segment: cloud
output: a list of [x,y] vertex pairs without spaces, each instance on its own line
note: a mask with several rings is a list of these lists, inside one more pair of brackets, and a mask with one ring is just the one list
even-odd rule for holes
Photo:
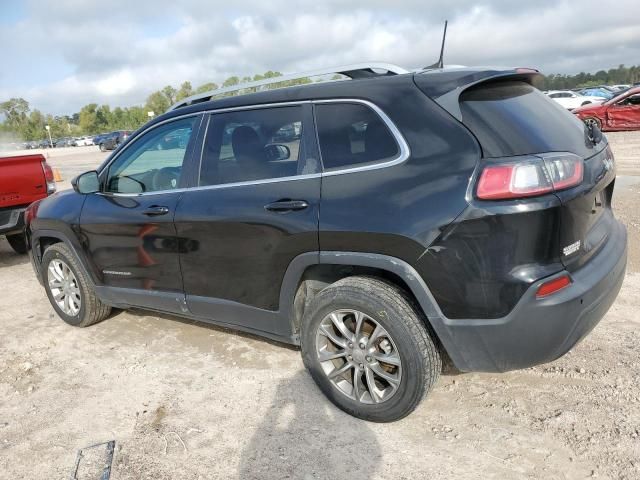
[[[0,79],[0,97],[22,96],[38,108],[55,113],[72,113],[88,102],[126,105],[143,103],[148,94],[163,86],[189,80],[195,85],[211,81],[220,82],[230,75],[248,75],[269,70],[292,72],[346,63],[377,59],[415,68],[433,63],[438,56],[443,19],[450,19],[445,61],[455,64],[533,66],[549,73],[591,71],[637,62],[640,57],[640,26],[634,15],[623,15],[619,12],[634,12],[635,0],[620,0],[612,10],[593,0],[521,2],[507,0],[479,1],[410,0],[391,3],[381,0],[352,0],[346,8],[343,1],[300,0],[294,4],[283,0],[220,2],[189,0],[173,2],[111,0],[108,4],[77,0],[33,1],[27,5],[26,17],[0,31],[0,43],[15,47],[6,55]],[[45,71],[41,83],[32,78],[33,68],[25,68],[25,58],[30,58]],[[22,69],[30,73],[28,80],[20,77]]]

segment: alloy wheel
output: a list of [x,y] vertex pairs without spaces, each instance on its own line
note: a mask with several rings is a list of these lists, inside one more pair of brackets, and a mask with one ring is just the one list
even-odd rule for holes
[[81,294],[79,284],[73,272],[66,263],[58,259],[54,259],[49,263],[48,270],[48,285],[52,296],[58,307],[67,315],[73,317],[79,313],[81,306]]
[[340,309],[330,313],[321,321],[316,334],[316,353],[322,369],[336,389],[353,400],[366,404],[377,404],[387,401],[398,391],[402,376],[402,362],[395,343],[385,328],[370,316],[358,310]]
[[591,117],[589,117],[585,119],[584,122],[588,127],[595,126],[599,128],[601,128],[600,122],[596,119]]

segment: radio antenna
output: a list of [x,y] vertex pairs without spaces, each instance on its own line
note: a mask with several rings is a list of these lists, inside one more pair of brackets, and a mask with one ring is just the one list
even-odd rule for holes
[[444,27],[443,35],[442,39],[440,55],[438,61],[432,65],[424,68],[429,69],[433,69],[438,68],[442,69],[444,65],[443,59],[444,57],[444,51],[447,29],[448,22],[449,21],[445,20]]

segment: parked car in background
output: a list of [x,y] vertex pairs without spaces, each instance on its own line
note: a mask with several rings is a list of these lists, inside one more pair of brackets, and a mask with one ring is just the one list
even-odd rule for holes
[[593,124],[597,126],[604,131],[635,130],[640,129],[640,87],[635,87],[627,90],[610,100],[600,105],[589,105],[573,110],[574,113],[588,125]]
[[602,88],[587,88],[579,91],[578,93],[585,96],[598,97],[604,100],[608,100],[614,97],[614,93],[606,89]]
[[5,235],[11,247],[18,253],[23,254],[28,252],[23,231],[25,209],[33,202],[46,197],[55,192],[56,188],[53,172],[42,154],[33,154],[0,158],[0,235]]
[[[52,146],[51,142],[47,139],[42,139],[44,140],[40,140],[37,144],[37,148],[51,148]],[[55,148],[55,143],[53,145]]]
[[114,150],[128,138],[131,133],[130,131],[115,131],[106,135],[100,139],[98,144],[101,151]]
[[89,146],[94,145],[93,138],[94,137],[88,136],[84,136],[82,137],[78,137],[74,139],[74,142],[75,146]]
[[600,103],[604,100],[600,97],[586,96],[576,92],[568,90],[553,90],[551,91],[544,92],[547,96],[565,108],[571,110],[580,106],[595,103]]
[[75,146],[75,141],[73,138],[69,137],[65,137],[58,139],[55,143],[55,147],[58,148],[68,147]]
[[612,85],[611,88],[612,88],[619,92],[631,88],[631,85],[627,84],[620,84],[616,85]]
[[211,100],[220,90],[188,97],[137,131],[95,171],[86,172],[72,181],[72,188],[28,208],[26,232],[35,272],[56,314],[71,326],[85,327],[107,318],[112,308],[146,308],[236,328],[299,346],[305,366],[326,396],[347,413],[373,422],[395,421],[409,414],[437,381],[444,357],[462,371],[505,371],[553,361],[568,351],[594,328],[615,300],[623,281],[627,255],[627,230],[614,216],[610,203],[615,187],[615,159],[605,136],[589,129],[533,86],[540,73],[530,69],[447,68],[413,72],[388,64],[379,75],[380,64],[362,64],[324,72],[351,75],[353,80],[312,84]]

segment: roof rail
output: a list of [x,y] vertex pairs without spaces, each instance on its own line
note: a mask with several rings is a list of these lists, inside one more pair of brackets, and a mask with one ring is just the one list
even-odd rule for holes
[[[348,77],[352,79],[371,78],[371,77],[404,74],[409,73],[409,70],[403,68],[392,64],[381,62],[369,62],[367,63],[359,63],[298,73],[273,77],[257,81],[244,83],[197,94],[181,100],[170,107],[167,111],[171,111],[175,109],[208,100],[212,97],[221,94],[270,85],[303,78],[335,74],[340,74]],[[379,73],[375,70],[381,70],[385,73]]]

